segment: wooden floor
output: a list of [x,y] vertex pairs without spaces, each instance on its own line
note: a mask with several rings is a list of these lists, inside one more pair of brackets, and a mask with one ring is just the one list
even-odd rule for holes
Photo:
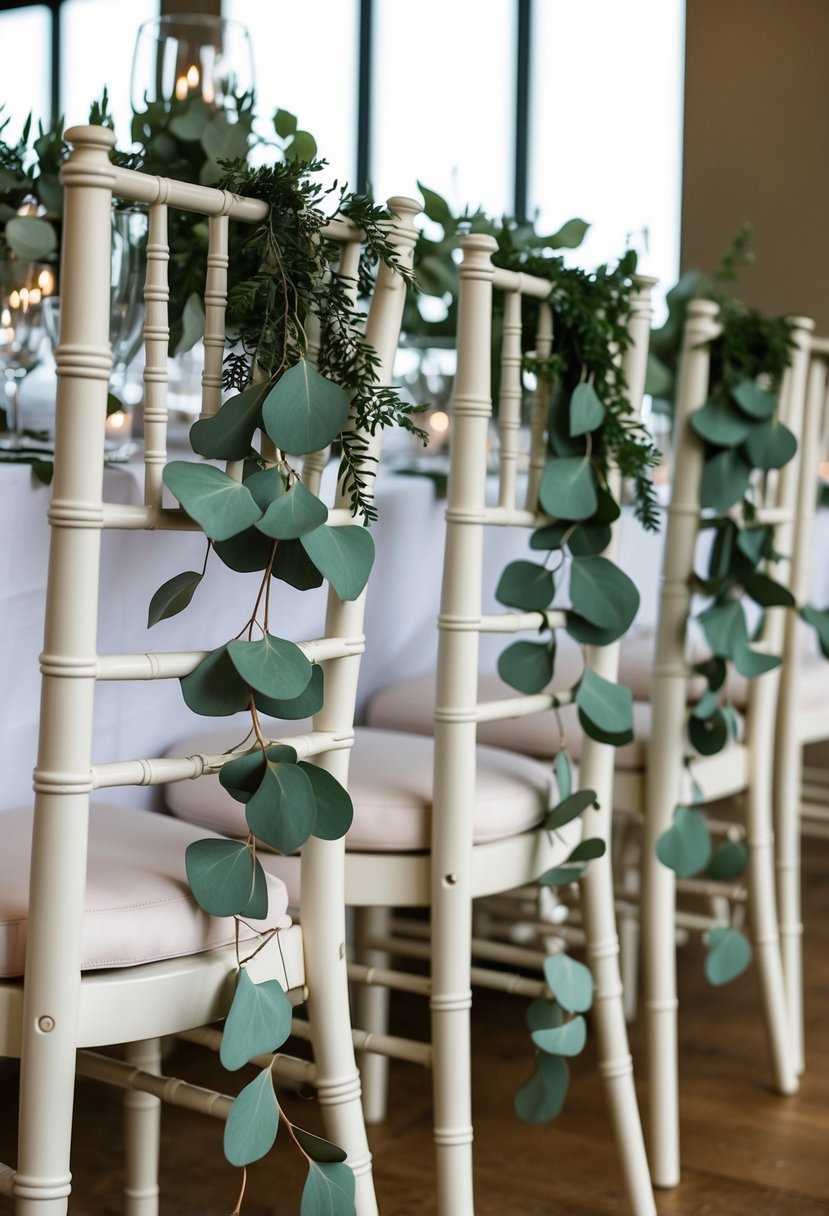
[[[677,1189],[656,1195],[660,1216],[820,1216],[829,1210],[829,841],[806,845],[807,1069],[799,1095],[785,1099],[769,1091],[764,1036],[751,972],[724,990],[711,990],[701,976],[701,950],[692,946],[680,951],[682,1083],[683,1182]],[[565,1111],[553,1125],[528,1128],[512,1114],[512,1096],[530,1069],[521,1000],[487,994],[475,999],[477,1216],[622,1216],[626,1209],[602,1094],[589,1048],[576,1064]],[[428,1075],[414,1066],[394,1067],[393,1104],[388,1123],[371,1131],[381,1212],[386,1216],[426,1216],[433,1211]],[[222,1160],[220,1124],[169,1108],[164,1113],[162,1216],[227,1216],[235,1200],[240,1176]],[[117,1096],[93,1082],[79,1082],[72,1216],[114,1216],[119,1212],[120,1152]],[[284,1131],[267,1163],[252,1167],[243,1211],[249,1216],[297,1216],[303,1171]],[[14,1070],[7,1061],[0,1076],[0,1159],[10,1161],[15,1113]],[[196,1081],[226,1083],[219,1069],[190,1046],[178,1046],[168,1068]],[[318,1127],[315,1103],[296,1094],[283,1098],[289,1117],[312,1130]],[[423,1024],[423,1010],[401,997],[395,1014],[400,1026]],[[642,1042],[637,1026],[631,1028],[634,1060],[642,1059]],[[0,1200],[2,1216],[12,1211],[9,1200]]]

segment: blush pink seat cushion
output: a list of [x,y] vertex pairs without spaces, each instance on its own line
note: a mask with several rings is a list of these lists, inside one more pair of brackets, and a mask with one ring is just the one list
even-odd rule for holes
[[[385,852],[410,852],[427,850],[430,843],[433,740],[424,734],[405,735],[395,732],[358,727],[351,759],[348,786],[354,806],[354,820],[345,840],[350,851]],[[499,749],[483,747],[479,749],[475,812],[475,843],[484,843],[517,834],[536,826],[552,804],[550,767]],[[177,817],[238,838],[247,834],[244,806],[227,795],[217,778],[201,778],[198,783],[179,782],[166,788],[167,808]],[[238,731],[220,730],[182,739],[170,753],[178,756],[202,753],[217,754],[238,742]],[[281,722],[279,731],[285,738],[290,727]]]
[[[551,710],[526,717],[479,723],[477,736],[480,743],[494,747],[500,747],[542,760],[552,760],[557,753],[563,734],[569,755],[575,762],[579,762],[584,734],[575,705],[567,705],[556,711]],[[374,695],[367,706],[366,719],[370,727],[427,734],[432,734],[435,693],[433,672],[389,686]],[[619,768],[631,771],[641,770],[645,765],[647,740],[650,734],[651,713],[649,703],[634,702],[634,740],[616,750],[616,763]],[[478,685],[479,698],[487,700],[501,699],[515,694],[496,673],[480,675]]]
[[[232,944],[236,936],[235,919],[211,917],[198,907],[186,882],[184,855],[188,844],[209,834],[164,814],[115,806],[94,805],[91,809],[89,858],[81,969],[88,970],[131,966],[185,956]],[[9,977],[23,975],[25,958],[32,823],[31,809],[0,812],[0,976]],[[239,926],[244,938],[256,937],[256,930],[288,926],[286,885],[279,879],[268,875],[269,912],[267,920]]]

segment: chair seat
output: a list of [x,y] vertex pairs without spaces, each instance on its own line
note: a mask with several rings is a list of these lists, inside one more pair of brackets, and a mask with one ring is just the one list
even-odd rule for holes
[[[98,804],[91,808],[89,864],[81,964],[83,971],[132,966],[199,953],[232,944],[237,938],[234,919],[209,916],[198,907],[186,882],[184,855],[188,844],[207,835],[204,830],[154,812]],[[23,975],[27,932],[28,888],[31,852],[32,812],[29,808],[3,812],[0,858],[0,976],[13,977]],[[286,885],[278,878],[268,875],[269,911],[267,921],[239,923],[243,938],[256,937],[256,930],[288,926]]]
[[[354,806],[354,820],[345,840],[349,851],[382,852],[418,852],[428,849],[430,840],[433,739],[424,734],[408,734],[364,727],[357,729],[351,760],[348,786]],[[477,845],[519,834],[539,825],[550,805],[551,773],[547,766],[493,747],[479,747],[473,836]],[[216,778],[203,778],[197,783],[180,782],[166,789],[167,807],[179,818],[237,838],[247,835],[244,806],[230,797]],[[192,736],[179,742],[169,755],[216,754],[238,742],[238,731],[231,728]],[[279,733],[285,738],[285,723],[279,723]]]
[[[481,723],[478,728],[478,740],[483,745],[506,748],[542,760],[551,760],[556,756],[563,731],[570,756],[576,763],[580,759],[584,734],[575,705],[528,716]],[[433,672],[391,685],[374,695],[367,706],[366,719],[369,726],[396,731],[407,731],[425,735],[432,734],[435,691]],[[616,751],[616,764],[620,769],[638,771],[644,767],[651,720],[650,704],[634,701],[634,740]],[[515,694],[495,673],[479,675],[479,699],[499,699]]]

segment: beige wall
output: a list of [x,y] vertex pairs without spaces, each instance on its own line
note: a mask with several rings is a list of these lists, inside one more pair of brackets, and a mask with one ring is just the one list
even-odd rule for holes
[[793,312],[815,317],[820,332],[829,334],[829,0],[687,0],[686,105],[681,259],[683,269],[715,267],[740,223],[750,221],[754,226],[756,263],[741,272],[742,297],[750,304],[770,312]]

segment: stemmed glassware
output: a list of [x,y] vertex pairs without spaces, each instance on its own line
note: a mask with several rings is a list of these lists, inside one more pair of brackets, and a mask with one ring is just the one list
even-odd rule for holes
[[141,112],[150,104],[159,102],[167,106],[175,99],[181,101],[191,97],[199,97],[211,107],[222,109],[230,98],[254,90],[253,58],[248,29],[242,22],[205,14],[168,14],[147,20],[138,29],[131,74],[131,101],[134,112]]
[[0,261],[0,367],[4,374],[4,396],[2,402],[5,412],[8,437],[2,441],[4,447],[16,448],[20,446],[19,392],[22,381],[38,363],[45,334],[44,301],[54,290],[55,279],[53,268],[46,263],[13,259]]

